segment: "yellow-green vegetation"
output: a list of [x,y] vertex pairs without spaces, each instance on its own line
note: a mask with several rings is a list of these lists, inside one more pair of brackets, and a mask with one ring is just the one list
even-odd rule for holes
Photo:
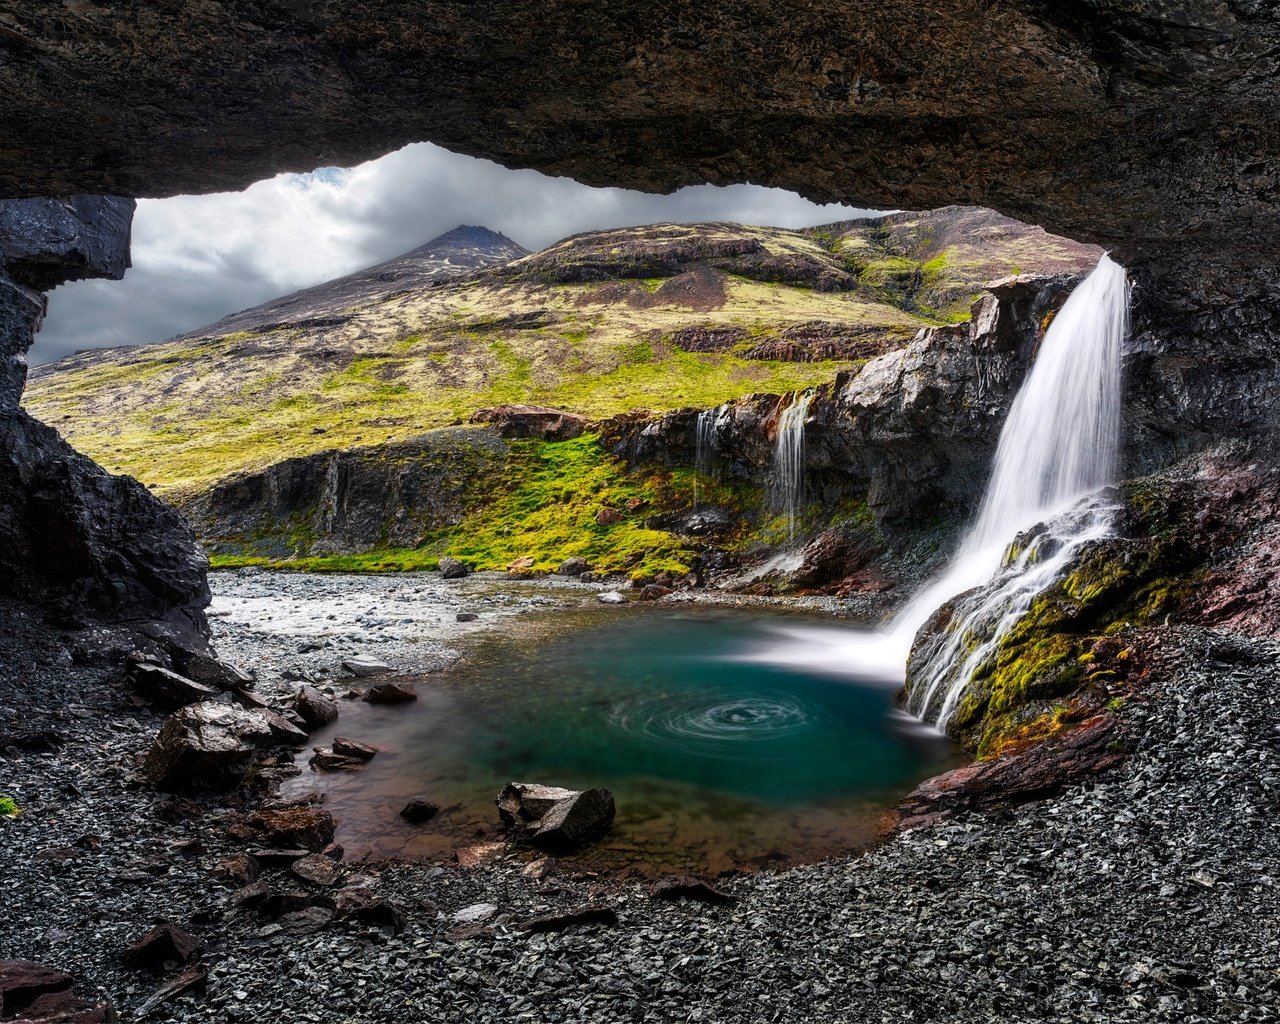
[[[513,565],[530,573],[553,571],[566,557],[583,557],[597,572],[626,574],[635,579],[647,579],[662,573],[686,574],[695,554],[686,542],[668,532],[648,527],[645,522],[660,511],[691,505],[694,477],[692,469],[629,471],[623,462],[602,448],[593,434],[566,441],[513,441],[500,470],[487,476],[473,489],[472,506],[456,527],[430,531],[416,548],[376,548],[359,554],[303,556],[284,560],[245,555],[212,555],[212,565],[222,568],[251,564],[316,571],[347,572],[435,569],[441,556],[450,555],[479,570],[504,570]],[[733,507],[739,499],[734,491],[702,480],[703,492],[722,506]],[[618,522],[597,522],[601,509],[611,509],[622,516]],[[306,527],[293,525],[294,536],[305,536]]]
[[[781,362],[745,358],[745,350],[704,353],[684,352],[670,340],[682,328],[737,329],[754,340],[783,337],[790,328],[822,323],[885,352],[906,343],[920,327],[959,315],[956,309],[913,308],[874,284],[859,283],[849,268],[865,256],[870,227],[834,226],[825,237],[802,231],[714,224],[633,228],[576,238],[493,270],[352,307],[343,322],[319,327],[285,327],[79,355],[34,372],[25,397],[34,414],[57,427],[71,443],[111,470],[134,475],[163,494],[190,496],[231,475],[260,469],[288,457],[335,448],[381,444],[468,419],[479,408],[515,402],[558,406],[599,418],[639,409],[660,412],[683,406],[711,407],[748,393],[792,391],[828,382],[853,361]],[[913,243],[903,254],[935,288],[972,294],[978,243],[942,242],[942,231],[927,252]],[[1017,259],[1034,266],[1062,270],[1072,255],[1052,238],[1039,259],[1022,255],[1029,227],[996,241],[1002,267]],[[882,255],[914,229],[896,227],[873,246]],[[673,245],[695,262],[671,263]],[[704,253],[729,252],[725,259],[697,262]],[[582,280],[562,280],[567,268]]]
[[0,795],[0,817],[14,817],[21,813],[20,809],[15,800],[7,796]]

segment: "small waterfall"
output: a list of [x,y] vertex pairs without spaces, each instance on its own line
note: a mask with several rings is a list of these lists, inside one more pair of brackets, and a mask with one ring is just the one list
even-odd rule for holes
[[[807,664],[899,682],[917,632],[936,610],[959,595],[946,631],[920,648],[912,666],[911,712],[945,727],[970,680],[1039,593],[1057,579],[1082,545],[1109,535],[1116,510],[1097,494],[1116,477],[1121,419],[1121,349],[1128,329],[1129,285],[1124,269],[1104,255],[1092,273],[1074,290],[1053,321],[1002,430],[990,480],[978,517],[945,573],[921,589],[884,630],[849,637],[847,632],[789,629],[784,640],[750,656],[749,660]],[[1021,534],[1027,534],[1019,550],[1008,546]]]
[[722,420],[726,414],[729,406],[720,406],[701,411],[697,417],[695,431],[695,452],[694,503],[697,508],[701,502],[701,480],[714,478],[717,434]]
[[804,431],[809,408],[815,396],[811,390],[795,394],[792,401],[779,416],[772,466],[774,507],[787,517],[788,541],[794,541],[796,534],[796,524],[803,496]]

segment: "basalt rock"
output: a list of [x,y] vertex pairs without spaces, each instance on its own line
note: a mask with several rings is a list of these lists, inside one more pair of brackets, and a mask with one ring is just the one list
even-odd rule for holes
[[535,438],[554,441],[570,440],[583,434],[587,421],[586,417],[565,410],[526,405],[505,405],[492,408],[478,410],[471,416],[470,423],[492,425],[500,436],[507,438]]
[[302,686],[294,700],[294,710],[303,721],[306,728],[313,731],[331,723],[339,717],[339,709],[336,701],[326,696],[312,686]]
[[168,790],[203,789],[219,790],[238,786],[257,751],[272,742],[272,730],[259,714],[227,705],[203,702],[179,709],[167,720],[157,736],[146,761],[146,774],[157,787]]
[[15,960],[0,960],[0,1019],[61,1024],[108,1024],[118,1019],[110,1002],[91,1002],[75,996],[73,991],[74,979],[70,974],[31,961]]

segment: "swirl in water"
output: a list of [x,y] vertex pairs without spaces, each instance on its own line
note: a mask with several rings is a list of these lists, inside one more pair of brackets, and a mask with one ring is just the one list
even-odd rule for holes
[[791,737],[819,725],[819,714],[815,709],[789,695],[769,694],[735,696],[702,694],[650,696],[619,705],[610,716],[612,724],[622,731],[638,737],[655,746],[679,749],[687,753],[737,758],[765,752],[757,746],[743,750],[744,743],[759,744]]

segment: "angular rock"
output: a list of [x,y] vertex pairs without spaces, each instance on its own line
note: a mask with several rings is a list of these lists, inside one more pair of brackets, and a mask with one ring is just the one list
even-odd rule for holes
[[398,935],[404,930],[406,923],[404,912],[398,905],[389,901],[377,900],[367,905],[354,909],[351,915],[361,922],[376,928],[389,929],[394,935]]
[[327,887],[337,884],[341,877],[341,870],[333,860],[319,853],[314,853],[297,860],[290,865],[290,872],[303,880],[316,885]]
[[202,993],[207,989],[208,970],[200,965],[189,968],[163,985],[137,1007],[135,1012],[138,1018],[143,1018],[164,1003],[191,993]]
[[503,824],[508,829],[525,826],[540,819],[559,802],[574,797],[579,792],[564,788],[525,783],[508,783],[499,793],[496,802]]
[[398,815],[413,824],[418,824],[428,821],[441,811],[439,805],[422,795],[413,797],[400,811]]
[[180,672],[194,681],[219,690],[235,691],[253,688],[255,680],[251,674],[236,666],[222,661],[211,655],[196,651],[175,653],[175,661]]
[[257,708],[253,710],[268,724],[274,740],[280,743],[291,746],[302,746],[308,741],[307,733],[279,714],[269,708]]
[[319,851],[333,841],[335,830],[334,819],[328,811],[310,806],[297,806],[285,808],[259,810],[250,816],[248,823],[259,835],[263,842],[278,848],[299,848],[310,851]]
[[203,948],[200,940],[188,932],[169,922],[163,922],[143,934],[128,947],[123,955],[123,962],[129,967],[158,971],[167,969],[167,965],[180,965],[189,963],[198,957]]
[[335,721],[339,716],[338,703],[312,686],[307,685],[301,688],[295,698],[294,709],[309,731],[314,731]]
[[582,574],[590,571],[591,567],[585,558],[579,557],[571,557],[565,559],[556,570],[557,575],[569,577],[581,577]]
[[308,763],[313,771],[354,771],[363,768],[366,762],[357,758],[337,754],[330,748],[318,748],[313,754]]
[[501,436],[509,438],[535,438],[551,441],[569,440],[582,435],[587,423],[587,417],[555,408],[526,405],[504,405],[480,410],[471,415],[470,422],[492,424]]
[[590,789],[576,794],[571,798],[557,802],[545,815],[530,826],[526,835],[527,840],[534,845],[552,852],[571,852],[603,836],[611,826],[617,810],[611,793],[604,789]]
[[455,618],[458,623],[476,621],[478,617],[477,613],[463,611],[457,613]]
[[561,931],[571,927],[594,925],[612,926],[618,923],[618,914],[613,908],[601,905],[588,905],[567,911],[529,917],[521,921],[519,926],[523,931],[533,934]]
[[15,960],[0,960],[0,1017],[8,1018],[15,1016],[39,997],[53,993],[70,992],[73,982],[71,975],[31,961]]
[[444,579],[449,580],[464,578],[471,574],[472,570],[470,566],[458,560],[448,556],[439,558],[439,569]]
[[266,879],[258,879],[237,889],[231,898],[234,905],[252,908],[260,907],[272,895]]
[[503,855],[508,847],[504,841],[490,841],[477,843],[455,849],[455,859],[460,867],[469,869],[477,867],[494,860]]
[[689,900],[714,905],[730,905],[737,901],[732,895],[701,879],[689,876],[668,876],[653,884],[650,889],[651,898],[666,901]]
[[134,689],[148,702],[163,709],[172,710],[214,698],[219,691],[157,665],[144,663],[133,667],[129,678]]
[[641,590],[640,597],[641,601],[651,601],[658,600],[672,593],[672,588],[655,583],[645,585]]
[[455,912],[450,919],[454,924],[475,924],[490,920],[498,913],[498,907],[494,904],[482,902],[470,905]]
[[170,790],[198,789],[225,790],[239,784],[258,749],[272,740],[272,732],[266,721],[255,712],[226,705],[204,702],[179,709],[163,725],[147,757],[145,771],[149,779],[159,788]]
[[376,748],[360,742],[343,737],[335,737],[332,744],[333,753],[341,756],[354,758],[366,762],[372,760],[378,752]]
[[356,677],[366,677],[389,673],[391,669],[386,663],[371,655],[356,655],[342,659],[341,667]]
[[557,861],[554,857],[546,856],[528,863],[521,871],[521,876],[537,880],[545,879],[554,873]]
[[281,915],[277,920],[283,931],[287,934],[296,936],[311,934],[329,925],[335,917],[335,913],[331,908],[319,905],[313,905],[293,912]]
[[365,702],[377,704],[388,704],[408,702],[418,700],[417,695],[412,686],[406,684],[388,682],[371,687],[362,698]]
[[259,865],[255,858],[246,854],[235,854],[220,859],[215,866],[214,873],[219,877],[225,878],[243,885],[253,882],[257,879],[260,869]]

